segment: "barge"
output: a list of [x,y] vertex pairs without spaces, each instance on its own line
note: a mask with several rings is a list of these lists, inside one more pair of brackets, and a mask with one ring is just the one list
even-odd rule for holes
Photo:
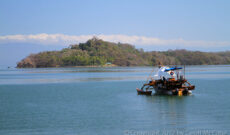
[[185,78],[185,65],[184,68],[184,74],[181,73],[182,67],[172,66],[174,67],[164,66],[159,66],[158,70],[154,76],[155,77],[151,77],[149,81],[143,85],[141,89],[139,89],[137,88],[138,95],[139,94],[151,95],[153,89],[155,92],[155,94],[162,94],[177,95],[181,96],[182,95],[187,95],[192,93],[192,89],[193,91],[195,89],[195,85],[191,85]]

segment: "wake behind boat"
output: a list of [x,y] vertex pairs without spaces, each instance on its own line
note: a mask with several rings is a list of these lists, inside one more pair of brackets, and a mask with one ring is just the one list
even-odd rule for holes
[[138,94],[152,95],[149,93],[151,92],[152,94],[152,89],[154,89],[156,94],[164,94],[177,95],[181,96],[182,95],[186,95],[191,94],[191,91],[195,89],[195,86],[190,84],[185,78],[185,66],[184,69],[184,75],[181,73],[182,67],[172,66],[174,67],[163,66],[159,66],[158,70],[154,76],[155,77],[151,77],[151,80],[147,83],[143,85],[141,89],[137,89]]

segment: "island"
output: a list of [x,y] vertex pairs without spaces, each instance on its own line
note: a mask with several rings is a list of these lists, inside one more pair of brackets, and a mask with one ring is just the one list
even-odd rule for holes
[[75,44],[63,49],[59,51],[49,51],[41,52],[36,54],[32,54],[17,63],[17,68],[33,68],[56,67],[61,67],[84,66],[151,66],[156,65],[159,63],[166,65],[209,65],[226,64],[230,64],[230,51],[220,52],[203,52],[197,51],[179,50],[157,51],[145,51],[142,49],[136,49],[133,45],[122,43],[116,43],[104,41],[95,37],[83,43]]

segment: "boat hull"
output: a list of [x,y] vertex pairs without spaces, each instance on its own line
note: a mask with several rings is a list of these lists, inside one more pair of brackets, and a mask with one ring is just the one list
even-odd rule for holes
[[151,95],[152,93],[152,91],[146,91],[136,88],[138,89],[136,89],[138,94],[141,95]]
[[170,90],[156,87],[154,87],[155,93],[155,94],[159,94],[174,95],[179,95],[179,91],[181,91],[182,95],[188,95],[192,94],[192,91],[188,89],[184,89],[184,88],[177,90],[179,89],[174,89]]

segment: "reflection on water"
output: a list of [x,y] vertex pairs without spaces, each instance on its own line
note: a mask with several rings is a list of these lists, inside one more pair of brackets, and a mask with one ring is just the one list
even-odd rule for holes
[[[163,125],[167,125],[170,127],[181,128],[185,126],[187,122],[186,115],[186,103],[187,102],[183,101],[187,99],[183,97],[169,96],[164,96],[156,95],[154,96],[148,96],[146,99],[146,107],[148,107],[144,110],[150,110],[151,114],[152,112],[152,117],[156,117],[160,119],[159,124]],[[154,103],[154,107],[153,105]]]

